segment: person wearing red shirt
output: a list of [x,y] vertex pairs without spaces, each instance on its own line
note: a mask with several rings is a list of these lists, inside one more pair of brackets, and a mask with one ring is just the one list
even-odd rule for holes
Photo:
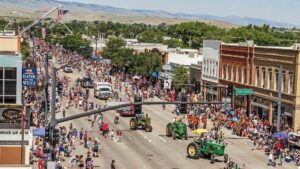
[[38,169],[43,169],[44,168],[43,165],[43,161],[41,157],[40,157],[38,161]]

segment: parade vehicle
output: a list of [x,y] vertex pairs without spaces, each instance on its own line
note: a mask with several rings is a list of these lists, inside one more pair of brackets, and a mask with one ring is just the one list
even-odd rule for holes
[[81,87],[86,88],[93,88],[93,82],[92,78],[88,76],[84,76],[82,80],[81,81]]
[[180,139],[184,138],[186,140],[188,139],[188,135],[186,123],[185,125],[183,122],[179,121],[176,120],[176,121],[172,123],[168,123],[166,127],[166,136],[169,137],[173,137],[174,141],[176,138],[180,138]]
[[133,106],[129,106],[131,107],[125,107],[117,109],[118,114],[119,113],[121,117],[128,116],[134,116]]
[[149,115],[147,113],[146,116],[145,116],[141,114],[136,114],[136,117],[131,118],[130,123],[130,129],[134,130],[138,129],[142,129],[146,131],[147,132],[152,132],[152,128],[153,129],[151,125],[151,118],[147,116]]
[[107,82],[95,82],[94,85],[94,97],[101,99],[106,100],[110,97],[111,97],[112,93],[111,84]]
[[200,158],[209,157],[211,161],[211,163],[214,163],[216,161],[216,157],[221,156],[225,157],[224,158],[224,162],[227,163],[228,159],[228,155],[225,152],[225,146],[226,145],[213,142],[210,140],[205,140],[203,141],[199,139],[195,139],[194,142],[190,143],[187,147],[187,154],[189,158],[196,159]]
[[64,68],[64,72],[67,73],[73,73],[73,70],[71,65],[65,65]]
[[[134,106],[129,106],[125,107],[117,108],[116,111],[121,117],[128,116],[135,116],[134,110]],[[128,104],[131,102],[125,101],[121,101],[119,102],[107,102],[107,105],[108,107],[115,106],[123,104]]]

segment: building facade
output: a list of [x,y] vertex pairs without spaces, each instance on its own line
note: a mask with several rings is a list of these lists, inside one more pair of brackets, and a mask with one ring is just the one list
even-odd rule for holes
[[202,78],[202,83],[204,86],[202,89],[202,93],[205,101],[209,101],[220,100],[219,94],[220,90],[219,88],[215,87],[207,87],[210,85],[216,86],[219,85],[219,75],[220,55],[220,46],[221,42],[219,41],[209,40],[205,40],[204,43],[203,54],[202,69],[201,80]]
[[282,85],[281,89],[282,93],[282,108],[283,112],[281,119],[281,124],[287,125],[295,130],[300,129],[300,88],[298,87],[300,75],[300,54],[299,45],[296,44],[292,47],[265,47],[259,46],[255,47],[255,51],[254,60],[252,67],[252,72],[251,77],[253,81],[251,85],[253,90],[252,101],[252,110],[256,112],[260,116],[265,116],[274,124],[276,124],[277,112],[273,112],[273,108],[277,102],[278,98],[278,91],[280,90],[278,86],[279,78],[279,70],[281,65],[283,68]]
[[[219,72],[219,83],[224,85],[233,84],[235,88],[250,89],[251,87],[251,66],[253,63],[253,57],[254,47],[252,43],[236,44],[227,44],[223,43],[221,46],[221,52]],[[250,100],[251,100],[250,96],[235,96],[235,94],[232,98],[232,109],[241,108],[239,107],[246,109],[250,113]],[[227,92],[225,88],[220,90],[221,96],[226,96]]]
[[[24,149],[21,148],[22,142],[22,114],[24,109],[22,102],[22,63],[21,56],[19,52],[19,39],[14,36],[0,36],[0,103],[0,165],[3,164],[7,165],[16,164],[22,164],[22,160],[25,164],[29,164],[29,157],[30,147],[32,140],[32,133],[29,127],[29,123],[27,120],[24,131]],[[26,114],[26,119],[29,119],[30,115],[28,111]]]

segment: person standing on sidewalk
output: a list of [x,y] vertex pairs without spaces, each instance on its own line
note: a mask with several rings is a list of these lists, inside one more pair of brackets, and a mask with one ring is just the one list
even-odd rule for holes
[[87,135],[87,131],[85,131],[84,136],[84,148],[88,148],[87,145],[87,139],[88,139]]

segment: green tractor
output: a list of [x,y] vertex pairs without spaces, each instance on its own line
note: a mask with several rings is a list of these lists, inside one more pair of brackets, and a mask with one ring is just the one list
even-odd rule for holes
[[152,118],[148,117],[147,113],[146,116],[138,117],[138,116],[131,118],[130,123],[130,129],[135,130],[138,128],[140,128],[146,131],[147,132],[152,132],[151,119]]
[[186,140],[188,139],[188,135],[187,128],[186,124],[185,124],[181,122],[176,121],[172,123],[168,123],[166,127],[166,136],[169,137],[173,137],[174,141],[177,138],[182,138],[180,139],[184,138]]
[[210,157],[211,163],[214,163],[217,156],[224,156],[224,162],[227,163],[228,159],[228,154],[225,153],[225,145],[221,144],[215,143],[209,140],[202,141],[198,139],[196,139],[196,140],[188,145],[187,149],[187,153],[189,158],[198,159],[198,158]]

